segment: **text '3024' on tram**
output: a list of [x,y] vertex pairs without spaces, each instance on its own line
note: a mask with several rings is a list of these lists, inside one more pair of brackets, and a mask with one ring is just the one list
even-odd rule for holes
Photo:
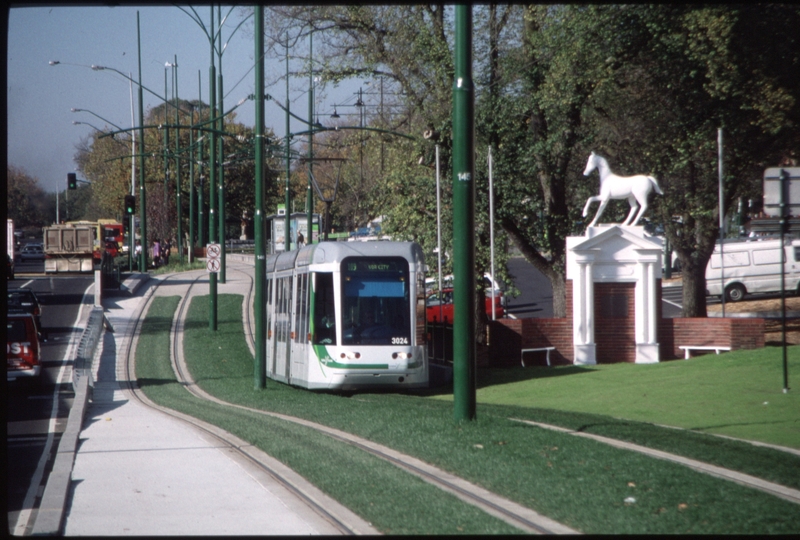
[[380,387],[424,388],[428,385],[429,370],[425,340],[424,256],[419,244],[408,242],[328,242],[269,256],[266,263],[267,287],[267,335],[266,370],[268,378],[311,389],[349,390]]

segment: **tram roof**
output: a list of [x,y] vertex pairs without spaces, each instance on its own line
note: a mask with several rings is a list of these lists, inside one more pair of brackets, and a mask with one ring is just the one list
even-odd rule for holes
[[406,258],[415,265],[424,265],[424,257],[421,247],[413,242],[373,241],[375,242],[325,242],[306,246],[298,250],[294,250],[267,257],[267,272],[279,271],[306,266],[313,263],[341,262],[345,257],[356,256],[373,256],[377,257],[392,256],[398,256]]

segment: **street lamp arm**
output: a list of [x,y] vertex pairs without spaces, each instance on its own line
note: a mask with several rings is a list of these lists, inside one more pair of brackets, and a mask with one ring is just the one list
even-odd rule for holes
[[191,14],[180,5],[176,5],[179,9],[188,15],[203,31],[206,35],[207,39],[211,40],[211,36],[200,18],[199,14],[195,10],[193,6],[189,6],[192,12]]
[[175,104],[167,100],[162,96],[151,90],[137,81],[126,75],[120,71],[112,67],[97,65],[92,64],[90,68],[96,71],[105,70],[109,70],[114,72],[142,88],[166,104],[176,109],[180,110],[180,108]]
[[[280,108],[285,112],[288,112],[289,115],[302,122],[306,124],[309,123],[308,119],[302,118],[295,114],[289,110],[287,111],[286,107],[282,105],[269,94],[265,94],[265,100],[271,100]],[[255,95],[251,95],[251,99],[255,99]]]
[[299,136],[329,131],[351,130],[366,131],[371,131],[393,135],[405,138],[417,142],[421,140],[411,135],[379,128],[352,126],[337,126],[331,127],[317,126],[316,129],[309,130],[301,132],[291,133],[290,136]]
[[71,112],[75,113],[76,112],[85,112],[90,114],[118,129],[123,129],[119,127],[119,126],[112,122],[95,113],[92,111],[85,109],[75,108],[71,108]]

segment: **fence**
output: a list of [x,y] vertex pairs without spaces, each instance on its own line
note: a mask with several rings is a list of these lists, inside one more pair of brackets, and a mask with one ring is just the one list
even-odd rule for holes
[[429,361],[434,364],[452,364],[453,360],[453,324],[446,322],[428,322],[427,329],[428,341],[427,339]]

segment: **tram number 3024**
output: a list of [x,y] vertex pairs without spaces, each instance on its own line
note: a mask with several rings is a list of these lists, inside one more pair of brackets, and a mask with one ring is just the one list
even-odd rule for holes
[[408,345],[410,340],[406,337],[393,337],[392,340],[392,344],[395,345]]

